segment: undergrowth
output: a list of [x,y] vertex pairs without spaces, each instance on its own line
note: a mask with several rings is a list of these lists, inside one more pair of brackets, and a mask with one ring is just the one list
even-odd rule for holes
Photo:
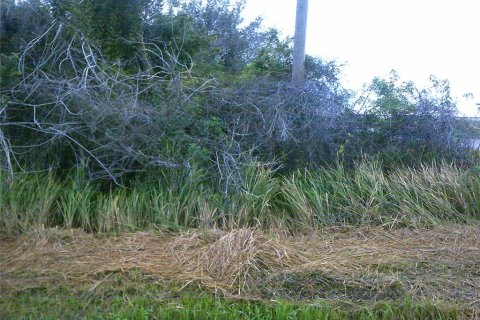
[[349,170],[340,165],[334,168],[311,171],[298,171],[287,176],[282,176],[263,164],[252,162],[242,171],[241,182],[234,191],[225,194],[202,170],[194,168],[162,172],[153,178],[131,182],[129,187],[107,187],[89,181],[80,170],[60,177],[50,173],[17,174],[13,182],[9,182],[7,175],[0,172],[0,226],[2,233],[11,235],[24,233],[32,228],[57,226],[82,229],[93,232],[106,232],[129,231],[158,228],[218,227],[228,229],[240,227],[261,227],[267,229],[281,229],[295,232],[323,226],[375,224],[392,227],[401,226],[432,226],[445,221],[463,223],[480,220],[480,173],[476,170],[462,168],[446,163],[426,165],[414,169],[402,167],[385,172],[377,161],[364,161]]

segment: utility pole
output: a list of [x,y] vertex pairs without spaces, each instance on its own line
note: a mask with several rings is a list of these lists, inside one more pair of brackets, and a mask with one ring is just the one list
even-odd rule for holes
[[294,42],[293,60],[292,69],[292,81],[295,87],[303,88],[305,84],[305,51],[306,35],[307,27],[308,5],[308,0],[297,0],[296,19]]

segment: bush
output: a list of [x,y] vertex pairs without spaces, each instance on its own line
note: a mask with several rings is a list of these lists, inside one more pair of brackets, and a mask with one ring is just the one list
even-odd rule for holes
[[[112,12],[120,10],[121,14],[107,14],[109,25],[95,18],[109,6],[100,6],[97,13],[89,0],[76,7],[72,1],[34,1],[26,2],[2,2],[2,40],[8,42],[1,52],[2,68],[0,123],[1,168],[13,173],[40,170],[60,171],[83,167],[89,180],[108,180],[127,185],[146,172],[167,169],[173,172],[188,170],[194,164],[206,172],[211,184],[220,187],[225,196],[242,188],[242,168],[251,160],[276,164],[275,170],[285,174],[304,168],[315,170],[341,163],[349,168],[367,155],[378,156],[386,168],[393,169],[400,163],[414,167],[443,159],[464,163],[476,161],[474,157],[469,158],[468,142],[455,117],[455,106],[450,96],[448,83],[433,78],[431,89],[419,90],[411,83],[400,83],[395,73],[390,79],[375,79],[365,94],[352,103],[351,94],[340,85],[338,64],[307,56],[307,83],[302,90],[290,85],[291,42],[281,39],[275,30],[261,31],[259,19],[246,27],[242,25],[241,13],[244,1],[181,2],[168,14],[162,11],[159,1],[116,2]],[[27,20],[34,12],[36,18],[30,21],[33,33],[25,32],[18,22]],[[123,13],[125,6],[133,9]]]

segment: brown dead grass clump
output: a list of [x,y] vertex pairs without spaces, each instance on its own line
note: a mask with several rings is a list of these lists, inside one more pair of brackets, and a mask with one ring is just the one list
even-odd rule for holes
[[307,259],[293,248],[267,237],[261,232],[250,229],[239,229],[222,235],[212,243],[205,246],[196,251],[193,256],[187,255],[183,257],[183,264],[188,272],[196,273],[202,280],[205,276],[220,283],[225,284],[231,288],[236,288],[240,291],[247,286],[254,279],[260,276],[264,276],[272,272],[284,271],[305,263]]

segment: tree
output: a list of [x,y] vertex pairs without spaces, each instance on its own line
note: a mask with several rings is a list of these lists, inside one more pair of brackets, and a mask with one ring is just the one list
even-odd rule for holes
[[308,0],[297,0],[296,23],[295,29],[294,46],[293,58],[292,71],[292,81],[295,86],[299,87],[303,87],[305,80],[305,54],[306,32],[307,26],[308,4]]
[[217,0],[197,1],[187,1],[181,8],[180,13],[192,18],[196,32],[202,33],[210,39],[210,43],[201,54],[205,56],[210,55],[210,63],[214,61],[227,73],[236,74],[241,71],[244,67],[260,53],[262,47],[267,41],[270,33],[261,31],[261,19],[258,18],[244,26],[242,12],[246,4],[246,0]]
[[101,48],[103,55],[110,60],[121,60],[124,62],[135,57],[138,52],[138,43],[142,38],[144,23],[149,20],[149,16],[153,15],[152,9],[161,10],[161,1],[155,0],[85,0],[81,1],[71,0],[50,0],[53,16],[56,18],[72,24],[82,32],[89,40],[94,41],[97,46]]

